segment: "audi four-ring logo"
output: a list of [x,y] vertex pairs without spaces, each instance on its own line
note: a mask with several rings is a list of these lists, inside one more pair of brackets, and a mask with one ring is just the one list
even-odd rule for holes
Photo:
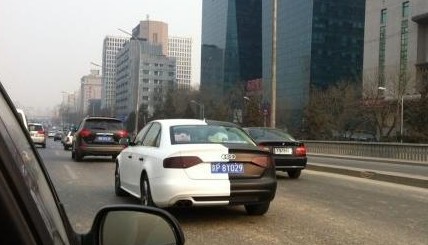
[[232,160],[236,159],[236,155],[234,154],[222,154],[221,157],[223,160]]

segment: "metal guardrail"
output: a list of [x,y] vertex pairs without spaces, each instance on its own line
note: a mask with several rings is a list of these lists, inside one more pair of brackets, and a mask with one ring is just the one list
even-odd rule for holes
[[428,144],[391,143],[365,142],[331,141],[304,141],[309,153],[336,155],[344,155],[362,157],[366,157],[381,158],[402,160],[422,162],[428,162]]

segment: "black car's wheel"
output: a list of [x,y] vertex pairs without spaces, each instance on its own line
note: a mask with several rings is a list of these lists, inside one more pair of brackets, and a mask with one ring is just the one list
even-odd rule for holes
[[115,192],[116,196],[125,196],[126,194],[126,192],[120,187],[121,185],[120,174],[119,167],[118,163],[116,163],[115,176]]
[[79,150],[75,150],[75,156],[74,158],[76,162],[81,162],[83,159],[83,155]]
[[300,177],[301,173],[301,169],[295,169],[293,170],[287,170],[287,172],[290,178],[292,179],[296,179]]
[[43,145],[42,143],[42,148],[46,148],[46,143],[44,143]]
[[155,206],[152,199],[150,187],[149,181],[147,176],[148,175],[144,173],[142,177],[141,184],[140,183],[141,193],[141,204],[144,206]]
[[247,214],[252,215],[263,215],[268,211],[270,204],[270,202],[264,202],[266,203],[255,204],[251,204],[245,205],[245,207]]

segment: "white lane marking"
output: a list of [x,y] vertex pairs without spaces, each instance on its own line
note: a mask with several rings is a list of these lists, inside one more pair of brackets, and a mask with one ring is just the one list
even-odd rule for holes
[[64,166],[71,179],[76,180],[79,178],[77,176],[72,169],[67,165]]

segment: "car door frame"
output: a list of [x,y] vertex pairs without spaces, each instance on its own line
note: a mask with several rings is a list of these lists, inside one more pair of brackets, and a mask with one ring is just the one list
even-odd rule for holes
[[[49,195],[48,199],[52,200],[54,205],[49,207],[56,207],[56,213],[53,215],[60,219],[61,229],[65,232],[65,236],[60,236],[70,244],[77,244],[78,240],[69,221],[57,194],[38,153],[31,141],[31,137],[21,123],[12,102],[6,93],[0,82],[0,105],[5,103],[9,106],[2,106],[2,113],[0,117],[0,145],[5,146],[0,148],[0,189],[0,217],[2,221],[2,229],[0,239],[3,243],[6,239],[15,239],[10,241],[11,243],[22,244],[55,244],[52,231],[49,231],[47,223],[50,217],[46,218],[46,209],[42,215],[42,210],[46,203],[37,203],[39,192],[35,189],[29,187],[31,180],[38,182],[37,177],[43,179],[46,184],[46,188],[43,193]],[[27,176],[26,168],[28,163],[36,164],[37,173],[42,175],[32,175]],[[8,110],[14,117],[7,118]],[[58,223],[55,224],[49,223],[56,227]],[[11,124],[10,120],[16,122]],[[49,215],[53,214],[49,211]],[[16,239],[20,239],[19,243]]]

